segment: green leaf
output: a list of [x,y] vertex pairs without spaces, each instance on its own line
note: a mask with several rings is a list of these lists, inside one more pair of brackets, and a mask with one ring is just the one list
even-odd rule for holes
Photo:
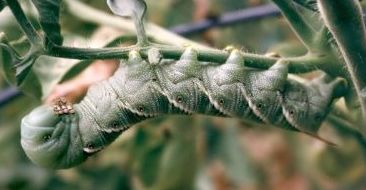
[[173,117],[169,120],[168,120],[166,125],[170,125],[171,129],[171,138],[165,149],[161,158],[161,161],[156,181],[151,189],[161,190],[182,189],[194,189],[193,187],[198,167],[199,162],[198,157],[198,152],[196,148],[198,141],[198,125],[192,121],[192,119],[188,117],[181,117]]
[[[58,84],[65,72],[69,70],[69,68],[73,66],[73,63],[69,60],[44,56],[33,55],[29,53],[25,56],[21,57],[17,52],[10,44],[5,37],[5,35],[0,35],[0,68],[8,82],[15,86],[17,86],[22,92],[38,99],[42,99],[48,96],[56,84]],[[20,74],[22,76],[16,75],[23,67],[27,69]],[[24,65],[34,65],[31,67],[24,67]],[[26,45],[27,41],[23,41],[24,45]],[[15,65],[22,65],[18,67]]]
[[[15,64],[20,61],[19,60],[16,56],[15,58],[14,55],[12,51],[10,51],[11,47],[2,46],[5,44],[1,44],[0,49],[0,63],[3,76],[5,77],[7,81],[13,85],[18,87],[22,91],[25,93],[34,97],[39,97],[41,96],[40,85],[39,81],[37,77],[33,75],[31,69],[28,73],[24,78],[23,83],[17,83],[16,81],[14,65]],[[36,60],[31,60],[33,61],[29,63],[31,63]]]
[[137,45],[144,46],[145,46],[149,43],[148,38],[146,35],[145,28],[144,30],[143,20],[146,12],[147,6],[144,0],[107,0],[107,4],[114,14],[121,16],[124,16],[131,17],[134,22],[138,38]]
[[63,0],[32,0],[33,3],[38,11],[39,15],[39,21],[42,28],[46,35],[46,46],[50,41],[53,43],[57,45],[62,45],[63,41],[63,38],[61,34],[61,28],[59,23],[60,13],[60,4]]
[[107,0],[107,3],[110,8],[114,14],[125,17],[132,17],[137,16],[138,18],[142,18],[145,12],[146,8],[146,4],[144,0]]
[[9,83],[13,84],[17,83],[16,82],[13,65],[15,62],[19,61],[19,57],[16,53],[14,49],[10,46],[6,37],[4,33],[0,33],[0,66],[2,74]]
[[131,158],[131,163],[133,172],[139,177],[144,186],[148,187],[153,185],[157,177],[160,167],[161,158],[168,142],[168,139],[164,138],[161,133],[161,127],[165,123],[161,123],[166,120],[156,119],[152,119],[145,124],[143,124],[150,127],[138,126],[133,138],[129,142],[129,146],[128,151]]
[[37,77],[32,73],[32,69],[26,72],[28,74],[23,76],[22,82],[18,83],[16,76],[16,72],[15,65],[16,65],[22,62],[27,65],[32,64],[36,61],[36,58],[32,59],[22,59],[14,49],[12,46],[10,46],[5,36],[0,34],[0,67],[3,75],[9,83],[17,87],[25,93],[34,97],[40,97],[42,93],[40,89],[41,86]]
[[[40,97],[42,93],[40,89],[41,85],[38,79],[32,72],[32,67],[23,72],[21,76],[17,76],[18,68],[17,70],[17,65],[32,65],[37,59],[37,57],[30,54],[24,58],[20,56],[17,52],[7,39],[4,33],[0,33],[0,68],[3,75],[8,82],[13,85],[16,86],[25,93],[34,97]],[[23,42],[25,47],[27,42]]]
[[13,63],[13,67],[17,70],[15,70],[16,84],[22,84],[29,74],[31,72],[33,65],[39,56],[35,54],[33,54],[29,52],[24,58],[22,58],[14,64]]
[[139,147],[140,151],[141,151],[139,156],[135,158],[137,159],[136,170],[137,175],[139,176],[144,185],[149,186],[153,185],[156,179],[158,171],[159,171],[161,158],[165,149],[166,145],[164,142],[157,142],[159,143],[145,145],[145,147]]
[[244,185],[255,186],[260,181],[255,177],[259,175],[257,175],[254,168],[251,160],[247,153],[243,148],[240,143],[240,138],[238,129],[238,125],[237,121],[229,121],[225,124],[228,125],[222,128],[221,135],[219,146],[218,155],[222,161],[226,169],[227,174],[233,182],[237,185]]

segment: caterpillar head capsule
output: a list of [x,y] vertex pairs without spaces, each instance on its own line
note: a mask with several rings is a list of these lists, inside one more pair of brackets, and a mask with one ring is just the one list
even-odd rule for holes
[[51,106],[44,105],[34,110],[28,115],[22,119],[21,126],[21,144],[27,156],[35,163],[43,167],[59,169],[60,168],[69,168],[77,165],[84,161],[88,156],[83,151],[83,147],[77,125],[78,125],[78,118],[76,114],[60,116],[56,114]]

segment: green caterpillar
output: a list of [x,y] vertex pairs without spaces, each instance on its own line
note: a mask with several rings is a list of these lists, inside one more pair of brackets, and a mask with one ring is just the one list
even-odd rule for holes
[[35,109],[28,115],[23,118],[21,126],[21,144],[29,158],[39,165],[52,168],[69,168],[82,162],[91,155],[101,150],[131,126],[146,119],[166,114],[200,114],[216,116],[234,117],[261,123],[265,123],[290,130],[303,132],[315,136],[322,122],[331,108],[332,101],[339,96],[339,91],[345,87],[345,81],[341,79],[331,79],[327,76],[323,76],[305,84],[289,78],[287,64],[283,61],[279,61],[267,70],[259,70],[242,66],[243,58],[240,52],[234,50],[225,63],[221,65],[197,61],[197,53],[191,49],[187,49],[178,61],[170,60],[150,61],[142,59],[138,52],[134,51],[130,52],[129,59],[122,61],[119,68],[112,77],[107,80],[91,86],[82,102],[71,107],[67,105],[62,100],[56,108],[61,113],[56,113],[52,106],[44,105]]

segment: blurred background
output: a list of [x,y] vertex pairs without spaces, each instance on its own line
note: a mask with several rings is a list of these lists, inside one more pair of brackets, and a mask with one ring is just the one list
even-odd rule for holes
[[[12,100],[0,105],[0,189],[111,189],[202,190],[263,190],[267,189],[282,190],[321,190],[366,189],[366,169],[365,148],[360,145],[355,138],[338,132],[325,122],[319,135],[341,145],[335,147],[329,146],[320,141],[306,135],[287,131],[267,126],[254,125],[240,120],[198,116],[187,117],[183,116],[161,117],[141,123],[127,131],[105,150],[92,157],[85,163],[72,169],[53,171],[37,167],[25,156],[20,144],[20,120],[27,113],[42,102],[32,97],[21,95],[9,88],[8,84],[1,76],[0,81],[1,92],[6,92],[18,96]],[[193,31],[191,23],[196,23],[207,19],[216,20],[226,13],[243,9],[249,11],[258,6],[266,6],[271,2],[262,0],[147,0],[148,6],[148,21],[180,33],[193,40],[210,46],[222,49],[229,45],[233,46],[244,51],[264,54],[270,52],[275,52],[283,56],[303,55],[306,51],[276,9],[259,9],[254,12],[264,11],[263,15],[221,27]],[[67,9],[62,9],[61,21],[66,43],[78,46],[97,47],[116,36],[125,34],[115,29],[86,22],[72,16]],[[108,77],[115,69],[116,61],[99,61],[80,77],[60,85],[56,85],[42,101],[47,101],[62,94],[77,102],[89,84],[93,82],[96,72],[104,78]],[[9,10],[5,9],[0,15],[0,31],[4,31],[11,41],[21,38],[21,33]],[[109,13],[105,1],[95,0],[83,0],[86,4]],[[34,14],[28,1],[24,1],[23,6],[29,8],[28,14],[34,19]],[[102,73],[97,68],[105,68]]]

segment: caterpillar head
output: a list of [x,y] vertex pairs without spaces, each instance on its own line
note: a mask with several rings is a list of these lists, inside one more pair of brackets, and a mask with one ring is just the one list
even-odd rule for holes
[[45,105],[37,108],[28,115],[23,118],[21,124],[21,144],[27,156],[35,163],[43,167],[59,169],[57,168],[69,168],[83,162],[88,156],[83,150],[83,146],[78,127],[78,117],[76,114],[64,115],[60,116],[54,113],[54,110],[49,106]]

